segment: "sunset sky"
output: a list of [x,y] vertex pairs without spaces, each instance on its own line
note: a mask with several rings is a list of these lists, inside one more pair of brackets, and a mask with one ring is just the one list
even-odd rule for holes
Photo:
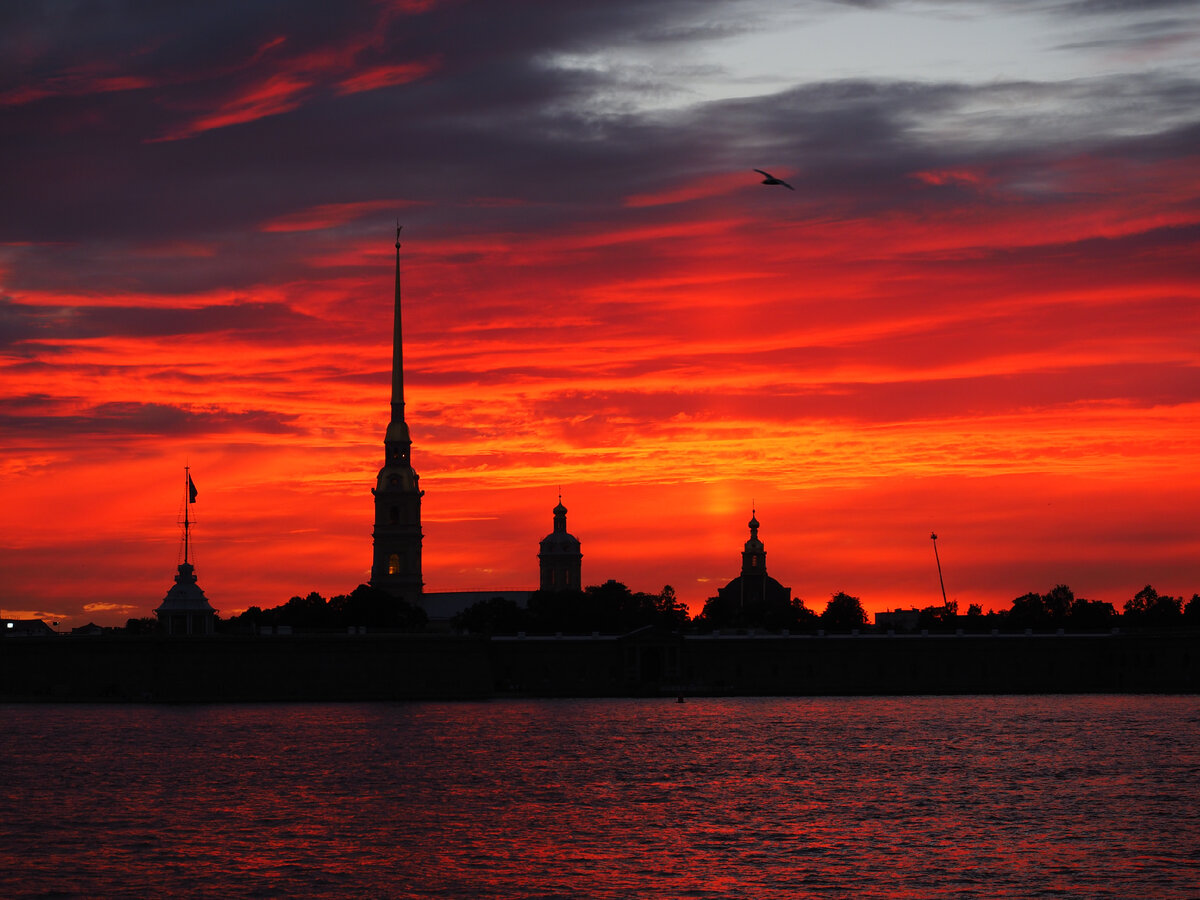
[[[930,531],[935,531],[949,599],[995,609],[1059,583],[1119,607],[1144,585],[1187,598],[1200,589],[1200,9],[1192,0],[806,1],[660,0],[216,3],[7,3],[0,17],[0,608],[73,626],[149,615],[168,590],[179,561],[184,465],[199,487],[194,559],[199,583],[223,616],[309,592],[346,593],[369,577],[374,486],[388,414],[394,222],[401,220],[407,405],[423,499],[427,591],[536,588],[538,542],[550,529],[559,489],[582,548],[584,584],[616,579],[645,592],[671,584],[694,611],[737,573],[753,506],[771,573],[818,613],[838,590],[860,596],[868,612],[941,602]],[[761,185],[755,167],[787,179],[796,190]]]

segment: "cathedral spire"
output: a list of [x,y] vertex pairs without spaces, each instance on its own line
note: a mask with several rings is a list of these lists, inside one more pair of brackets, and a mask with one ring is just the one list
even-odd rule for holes
[[422,536],[420,520],[420,505],[423,494],[418,485],[419,478],[411,463],[411,437],[405,417],[400,269],[400,226],[397,222],[395,247],[396,251],[393,338],[391,413],[384,440],[385,459],[372,492],[375,499],[375,521],[373,533],[373,556],[370,585],[417,604],[423,591],[422,568]]
[[391,409],[391,422],[404,422],[404,401],[401,296],[400,263],[400,233],[403,227],[397,223],[395,246],[396,253],[395,264],[395,284],[394,307],[392,382]]

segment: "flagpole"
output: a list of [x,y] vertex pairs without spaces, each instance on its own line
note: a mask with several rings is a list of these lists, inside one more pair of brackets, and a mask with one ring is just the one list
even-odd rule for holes
[[188,565],[189,559],[189,534],[190,522],[189,517],[190,495],[190,466],[185,466],[185,521],[184,546],[185,552],[184,563]]

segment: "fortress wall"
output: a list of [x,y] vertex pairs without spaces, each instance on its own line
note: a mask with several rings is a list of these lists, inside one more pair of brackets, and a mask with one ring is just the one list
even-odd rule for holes
[[1039,636],[865,636],[719,637],[637,634],[623,638],[495,639],[433,635],[319,635],[182,638],[152,636],[13,638],[0,641],[0,699],[94,701],[309,701],[485,698],[495,696],[788,695],[1134,692],[1200,693],[1200,632],[1148,634]]
[[492,693],[492,681],[483,639],[396,635],[316,636],[303,635],[250,638],[217,636],[204,638],[130,637],[12,639],[0,646],[0,698],[33,700],[186,701],[392,700],[485,697]]
[[877,636],[689,641],[684,684],[702,692],[816,695],[829,694],[1063,693],[1080,692],[1195,692],[1200,689],[1200,638],[1194,634],[1137,635],[955,636],[891,637]]

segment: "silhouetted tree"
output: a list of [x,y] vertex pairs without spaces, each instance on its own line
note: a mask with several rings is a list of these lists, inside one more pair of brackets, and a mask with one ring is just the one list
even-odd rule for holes
[[631,591],[627,586],[613,579],[601,585],[589,586],[582,591],[533,592],[528,603],[531,629],[543,633],[590,633],[594,631],[609,634],[622,634],[649,625],[672,629],[684,628],[688,620],[686,608],[676,597],[673,587],[667,586],[657,595]]
[[1066,624],[1076,601],[1072,590],[1066,585],[1058,584],[1046,594],[1028,593],[1015,599],[1006,617],[1008,624],[1015,627],[1034,627]]
[[808,608],[802,598],[792,597],[786,605],[779,603],[766,603],[761,611],[760,621],[761,627],[771,632],[792,631],[815,631],[819,618],[817,614]]
[[246,630],[264,624],[265,615],[263,610],[258,605],[252,605],[239,615],[227,618],[224,622],[225,630],[230,631]]
[[348,595],[340,595],[327,602],[317,591],[304,597],[294,596],[281,606],[264,610],[256,606],[249,607],[245,612],[222,623],[222,630],[235,631],[250,627],[287,626],[297,629],[340,629],[352,625],[407,631],[421,630],[427,623],[427,615],[421,608],[363,583]]
[[427,614],[420,607],[367,584],[360,584],[345,599],[342,625],[362,625],[375,628],[396,629],[404,631],[418,631],[424,628],[428,621]]
[[816,630],[818,616],[808,609],[801,598],[786,599],[769,591],[766,597],[754,598],[743,604],[728,596],[723,598],[719,595],[708,599],[700,615],[696,617],[692,624],[698,631],[707,632],[724,628],[761,628],[772,632]]
[[957,601],[951,601],[945,604],[934,605],[921,609],[917,624],[922,628],[947,628],[955,626],[958,618],[957,613],[958,606]]
[[1068,619],[1069,624],[1075,628],[1088,629],[1107,628],[1112,626],[1117,620],[1117,612],[1111,603],[1078,598],[1072,605]]
[[1191,625],[1200,625],[1200,594],[1194,593],[1192,598],[1188,601],[1183,611],[1184,620]]
[[585,599],[593,624],[592,630],[598,630],[604,633],[625,633],[649,625],[658,625],[662,627],[678,627],[667,608],[673,608],[675,601],[673,588],[667,600],[660,596],[631,591],[627,586],[614,580],[610,580],[599,586],[589,586],[584,590]]
[[992,628],[997,627],[1001,624],[1001,615],[991,610],[985,614],[980,603],[973,603],[968,606],[966,614],[956,620],[956,626],[975,633],[980,633]]
[[125,632],[132,635],[144,635],[156,633],[158,630],[158,620],[154,617],[129,618],[125,625]]
[[831,630],[848,630],[861,627],[867,623],[867,616],[859,598],[847,594],[842,592],[833,595],[819,618],[825,627]]
[[452,624],[454,628],[474,633],[493,634],[515,634],[519,632],[529,630],[530,614],[511,599],[497,596],[477,602],[453,617]]
[[315,591],[304,597],[294,596],[287,601],[279,615],[279,623],[291,625],[295,628],[328,628],[336,625],[328,601],[321,595]]
[[527,604],[529,631],[544,633],[588,633],[599,629],[591,624],[592,616],[584,591],[571,590],[555,591],[539,591],[532,592]]
[[1015,627],[1031,627],[1044,624],[1048,618],[1042,595],[1031,592],[1014,599],[1006,617],[1008,623]]
[[1043,603],[1050,622],[1054,624],[1060,624],[1066,621],[1075,602],[1075,598],[1071,589],[1062,583],[1052,588],[1050,592],[1043,596]]
[[678,599],[674,588],[670,585],[665,585],[655,600],[655,613],[656,623],[662,627],[678,630],[685,628],[690,622],[690,616],[686,605]]
[[1151,586],[1147,585],[1130,600],[1126,601],[1123,609],[1124,619],[1131,624],[1146,625],[1169,625],[1178,623],[1182,618],[1182,599],[1160,594]]

